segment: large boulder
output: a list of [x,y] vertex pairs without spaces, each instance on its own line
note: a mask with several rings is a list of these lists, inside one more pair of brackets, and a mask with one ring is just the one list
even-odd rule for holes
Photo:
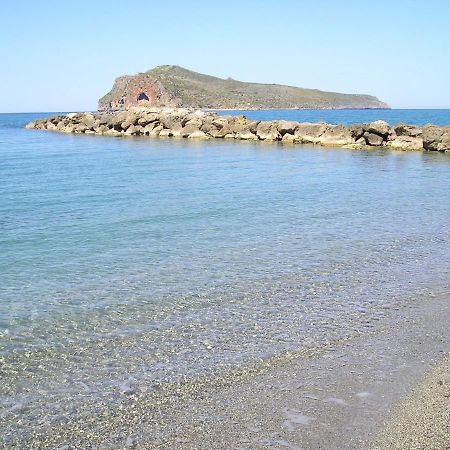
[[145,112],[138,120],[138,124],[145,127],[147,125],[151,123],[153,123],[157,121],[159,117],[159,115],[155,113]]
[[96,122],[96,119],[94,115],[90,113],[85,113],[87,114],[83,114],[83,115],[80,122],[89,130],[93,130],[93,128]]
[[235,134],[235,139],[244,140],[258,140],[258,137],[254,134],[248,130],[246,131],[240,131],[236,133]]
[[173,110],[169,110],[164,112],[160,114],[159,119],[160,123],[167,129],[173,129],[177,127],[181,128],[189,119],[188,115],[188,111],[184,109],[177,109]]
[[190,135],[199,131],[203,124],[203,121],[199,118],[192,118],[192,119],[185,123],[185,125],[181,128],[179,132],[181,137],[189,137]]
[[281,136],[285,136],[283,135],[288,134],[294,135],[295,132],[299,125],[299,123],[298,122],[282,120],[279,120],[277,124],[277,129]]
[[425,150],[438,151],[450,151],[450,126],[446,126],[441,128],[434,125],[425,125],[423,128],[423,141]]
[[118,113],[108,115],[106,124],[109,128],[113,128],[120,132],[122,129],[121,124],[130,120],[131,116],[127,111],[123,111]]
[[207,134],[200,130],[198,130],[194,132],[190,134],[189,134],[188,138],[191,139],[208,139],[210,138]]
[[399,124],[395,125],[394,129],[396,136],[417,137],[422,135],[422,130],[420,127],[412,125],[408,125],[403,123],[397,123]]
[[373,133],[369,132],[365,132],[363,136],[365,140],[367,145],[374,146],[381,146],[383,142],[383,137],[378,134]]
[[361,139],[364,133],[368,129],[368,125],[366,124],[359,124],[355,125],[350,125],[348,128],[349,132],[350,132],[352,137],[356,142]]
[[125,132],[124,134],[128,136],[135,136],[143,134],[143,127],[142,127],[139,125],[131,125]]
[[269,122],[261,122],[257,125],[256,132],[257,137],[262,140],[269,140],[273,141],[280,140],[281,136],[278,130],[278,125],[277,121],[271,121]]
[[352,134],[350,130],[342,125],[329,125],[325,130],[323,134],[318,138],[318,142],[324,145],[346,145],[354,143],[355,141]]
[[386,121],[379,120],[369,124],[366,131],[369,133],[376,134],[383,137],[385,140],[391,132],[391,128]]
[[440,145],[440,151],[450,151],[450,126],[447,126],[443,128],[443,133]]
[[421,137],[414,137],[405,135],[401,135],[388,142],[388,146],[395,149],[406,150],[423,150],[423,141]]
[[423,146],[426,150],[435,151],[440,151],[439,145],[441,142],[443,134],[443,129],[435,125],[428,124],[423,127],[422,131],[423,139]]
[[299,123],[296,129],[294,136],[296,142],[311,143],[320,143],[320,137],[324,134],[327,129],[328,125],[322,122],[318,123],[310,123],[306,122],[304,123]]

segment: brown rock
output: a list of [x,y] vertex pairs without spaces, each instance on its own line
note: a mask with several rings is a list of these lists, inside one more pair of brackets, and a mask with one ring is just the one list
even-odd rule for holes
[[389,147],[396,149],[407,150],[423,150],[423,141],[421,137],[414,137],[405,135],[401,135],[390,141],[389,142]]
[[354,143],[355,141],[350,130],[342,125],[329,125],[326,129],[322,135],[318,138],[319,140],[318,142],[324,145],[346,145]]
[[385,121],[379,120],[369,124],[367,131],[369,133],[376,134],[385,138],[391,133],[391,129],[389,125]]
[[270,122],[261,122],[257,125],[256,134],[259,139],[264,140],[271,140],[273,141],[282,139],[277,127],[278,125],[277,121],[272,121]]
[[299,123],[298,122],[282,120],[278,120],[280,121],[277,121],[277,129],[281,136],[283,136],[287,133],[293,135],[294,135],[295,132],[299,125]]
[[428,124],[423,127],[422,131],[423,139],[423,146],[426,150],[435,151],[439,151],[440,148],[439,145],[441,143],[442,137],[444,133],[443,129],[434,125]]
[[235,138],[241,140],[258,140],[258,137],[254,134],[247,130],[248,131],[244,131],[235,133]]
[[417,137],[422,135],[422,130],[421,128],[417,126],[409,125],[402,123],[398,123],[394,128],[394,129],[396,136],[402,136]]
[[306,123],[300,123],[295,132],[294,136],[297,142],[312,143],[320,143],[320,137],[324,134],[327,129],[328,125],[322,122],[318,123],[310,123],[304,122]]
[[191,139],[208,139],[209,137],[202,131],[198,130],[194,132],[190,134],[189,134],[188,138]]

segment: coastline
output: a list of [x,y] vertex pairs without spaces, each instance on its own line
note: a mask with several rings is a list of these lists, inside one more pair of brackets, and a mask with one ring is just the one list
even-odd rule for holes
[[322,146],[334,146],[352,149],[361,149],[382,148],[398,150],[450,152],[450,126],[439,127],[429,124],[422,127],[400,123],[393,127],[386,122],[379,120],[374,122],[348,126],[328,124],[324,122],[313,123],[282,120],[265,121],[248,119],[244,116],[220,116],[214,112],[177,108],[148,108],[138,107],[127,110],[105,113],[73,113],[36,120],[27,124],[25,128],[80,134],[89,134],[118,137],[127,136],[139,136],[155,138],[225,139],[278,142],[290,144],[314,144]]

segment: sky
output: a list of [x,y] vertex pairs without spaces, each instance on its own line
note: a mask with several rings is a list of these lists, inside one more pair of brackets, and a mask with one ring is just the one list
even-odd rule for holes
[[285,84],[338,92],[373,94],[394,108],[450,108],[450,0],[376,0],[326,0],[304,1],[299,0],[157,1],[128,0],[124,2],[97,0],[71,2],[50,0],[44,1],[3,0],[1,9],[0,43],[2,62],[0,70],[0,112],[95,111],[99,98],[111,89],[115,77],[145,71],[162,64],[176,64],[198,72],[245,81]]

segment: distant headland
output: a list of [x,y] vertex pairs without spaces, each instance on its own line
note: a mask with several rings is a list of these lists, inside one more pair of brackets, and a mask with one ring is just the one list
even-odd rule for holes
[[238,81],[231,78],[224,79],[191,71],[175,65],[162,65],[143,73],[139,73],[133,76],[122,76],[116,79],[112,89],[99,100],[98,107],[99,111],[112,110],[122,110],[137,106],[183,107],[206,109],[386,109],[390,106],[371,95],[338,93],[276,84],[264,84]]

